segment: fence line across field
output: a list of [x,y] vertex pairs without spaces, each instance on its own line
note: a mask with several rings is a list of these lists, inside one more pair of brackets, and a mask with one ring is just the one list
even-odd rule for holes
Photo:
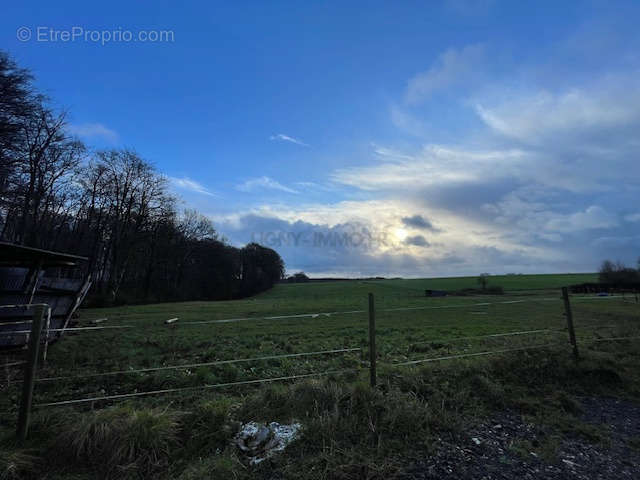
[[585,340],[592,342],[615,341],[622,341],[627,340],[640,339],[640,336],[631,336],[627,337],[612,337],[608,338],[588,339]]
[[222,360],[189,364],[142,368],[143,369],[113,371],[84,374],[69,376],[51,377],[39,378],[35,380],[38,382],[64,380],[128,374],[151,372],[157,371],[177,369],[195,368],[207,366],[263,361],[275,359],[292,358],[354,352],[363,350],[360,348],[347,348],[340,349],[277,355],[273,355],[249,358]]
[[[529,346],[519,347],[464,354],[449,355],[445,356],[410,361],[397,363],[387,364],[386,365],[391,367],[402,366],[406,366],[424,363],[455,359],[471,357],[482,356],[526,350],[530,350],[567,345],[564,343],[552,343]],[[616,337],[596,339],[582,339],[588,342],[619,341],[638,339],[640,339],[640,336],[630,336],[628,337]]]
[[268,378],[226,383],[188,387],[183,387],[141,392],[135,392],[124,394],[109,395],[105,396],[80,399],[74,399],[62,401],[37,404],[34,407],[44,407],[70,405],[84,403],[108,400],[116,400],[135,397],[155,395],[187,391],[201,390],[226,387],[254,384],[267,383],[319,376],[326,376],[336,374],[351,372],[356,372],[362,370],[357,368],[345,369],[322,372],[303,374],[281,377]]
[[595,325],[576,325],[575,328],[577,330],[599,329],[619,328],[622,325],[597,325],[593,324]]
[[562,343],[552,343],[550,344],[544,344],[522,347],[518,347],[488,351],[463,354],[450,355],[439,357],[401,362],[399,363],[385,364],[391,367],[415,365],[416,364],[432,362],[461,358],[481,356],[511,352],[515,351],[539,349],[553,346],[566,345]]
[[[123,370],[66,376],[38,378],[36,382],[77,379],[82,378],[88,378],[126,374],[141,373],[174,369],[195,368],[200,367],[268,360],[274,359],[313,356],[362,351],[360,347],[319,351],[276,355],[239,359],[219,360],[210,362],[206,362],[158,367],[152,367],[130,370]],[[451,338],[447,339],[437,339],[430,341],[412,343],[407,346],[420,345],[435,342],[449,343],[459,341],[473,339],[506,337],[542,333],[566,333],[565,330],[542,329],[536,330],[496,333],[484,335]]]
[[487,338],[502,337],[525,335],[541,333],[566,333],[566,330],[562,329],[541,329],[539,330],[534,330],[510,332],[471,336],[440,339],[435,339],[428,341],[417,342],[409,344],[409,346],[420,345],[436,342],[445,343],[466,340]]
[[[245,381],[223,383],[219,384],[188,387],[183,387],[142,392],[135,392],[123,394],[110,395],[80,399],[75,399],[53,402],[36,404],[35,407],[45,407],[70,405],[100,401],[115,400],[137,397],[182,392],[244,385],[265,383],[336,374],[361,371],[363,369],[357,368],[353,368],[313,373],[271,378],[249,380]],[[465,354],[451,355],[433,358],[423,359],[391,364],[385,364],[390,367],[407,366],[439,361],[474,357],[528,350],[540,349],[563,345],[563,343],[550,343],[523,347],[519,347],[480,352]],[[593,340],[591,341],[614,341],[634,339],[640,338],[640,336],[634,336],[630,337],[621,337]]]
[[[341,315],[364,314],[368,310],[350,310],[346,311],[323,312],[257,317],[242,317],[223,319],[177,322],[171,324],[171,326],[191,326],[195,325],[231,323],[250,321],[264,321],[308,318],[313,319],[323,317],[329,317]],[[546,299],[524,300],[516,300],[497,302],[488,302],[448,305],[404,307],[384,308],[377,311],[381,312],[416,311],[438,309],[464,308],[493,305],[504,305],[543,301],[556,301],[561,298],[544,298]],[[143,325],[112,325],[58,328],[54,329],[48,329],[49,332],[72,332],[93,331],[127,329],[138,328],[148,328],[149,324]],[[30,330],[19,330],[10,332],[0,332],[0,335],[6,336],[30,334]],[[592,300],[596,299],[619,298],[623,298],[620,296],[609,296],[607,297],[572,297],[572,299],[587,299]]]

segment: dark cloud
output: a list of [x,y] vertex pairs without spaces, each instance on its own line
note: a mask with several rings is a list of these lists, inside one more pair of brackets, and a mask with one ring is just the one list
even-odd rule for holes
[[424,236],[420,235],[416,235],[414,236],[410,236],[405,239],[404,243],[408,245],[418,246],[425,247],[429,247],[430,245],[428,241],[426,240]]
[[403,224],[410,227],[427,230],[434,231],[440,231],[435,228],[429,220],[421,215],[416,214],[409,217],[403,217],[402,220]]

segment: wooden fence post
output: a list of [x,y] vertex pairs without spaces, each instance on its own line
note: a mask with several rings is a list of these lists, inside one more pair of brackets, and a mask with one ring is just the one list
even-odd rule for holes
[[369,346],[370,368],[370,384],[372,388],[376,386],[376,343],[375,320],[374,297],[372,293],[368,293],[369,309]]
[[572,312],[567,287],[562,287],[562,295],[564,303],[565,311],[565,316],[566,316],[570,342],[573,348],[573,354],[576,360],[579,359],[579,355],[575,333]]
[[25,365],[23,383],[23,389],[18,419],[17,430],[17,437],[20,442],[24,442],[27,436],[29,425],[34,386],[43,320],[45,309],[45,305],[38,305],[34,307],[34,315],[28,344],[27,359]]

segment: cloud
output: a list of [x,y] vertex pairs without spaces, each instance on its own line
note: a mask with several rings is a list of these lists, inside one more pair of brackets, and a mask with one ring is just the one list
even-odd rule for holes
[[[327,181],[319,180],[318,185],[329,185],[342,196],[316,194],[311,204],[308,195],[297,197],[296,202],[262,203],[232,217],[216,219],[216,225],[235,242],[249,242],[257,232],[277,232],[258,238],[281,253],[289,269],[320,275],[370,276],[375,275],[434,276],[516,272],[542,273],[595,270],[605,257],[635,263],[640,239],[640,214],[635,207],[640,189],[640,92],[639,57],[626,53],[626,64],[615,71],[599,68],[589,72],[577,71],[565,76],[566,64],[558,65],[556,56],[545,57],[545,65],[524,65],[485,84],[475,70],[490,71],[488,47],[446,51],[428,71],[411,79],[405,96],[393,103],[405,109],[390,112],[389,124],[402,127],[398,141],[371,142],[369,160],[356,159],[329,172]],[[444,125],[452,132],[439,133],[433,116],[441,114],[449,100],[457,106],[454,126],[442,115]],[[340,244],[344,234],[375,236],[389,241],[366,243],[366,247]],[[336,238],[335,242],[315,244],[293,243],[286,238],[312,238],[317,233],[320,238]],[[414,105],[446,90],[428,112]],[[429,141],[420,144],[405,137],[408,129]],[[247,189],[265,188],[265,177],[247,185]],[[317,186],[303,183],[290,186],[306,193]]]
[[[634,70],[590,78],[581,83],[540,91],[504,89],[505,95],[476,94],[474,104],[483,106],[469,112],[482,122],[472,138],[458,137],[456,144],[433,143],[417,148],[374,145],[374,160],[363,165],[337,169],[330,175],[333,181],[361,192],[365,195],[405,206],[405,218],[414,217],[416,211],[428,212],[427,219],[445,227],[437,241],[447,254],[464,259],[467,266],[481,272],[481,258],[471,258],[472,252],[480,253],[478,246],[499,249],[500,255],[486,255],[486,262],[503,260],[516,251],[518,259],[509,259],[514,271],[539,271],[545,264],[548,271],[588,271],[596,268],[600,261],[610,255],[611,244],[619,244],[615,257],[630,262],[638,255],[633,243],[639,236],[640,214],[629,211],[640,191],[640,170],[636,165],[640,151],[640,83]],[[419,262],[441,247],[423,250]],[[485,270],[492,271],[503,266],[487,264]]]
[[289,142],[298,145],[307,147],[310,146],[306,143],[300,140],[290,136],[283,134],[279,133],[281,134],[271,135],[269,138],[270,140],[275,141],[280,141]]
[[[431,248],[426,248],[420,238],[413,238],[405,242],[407,237],[399,232],[398,217],[410,217],[417,207],[410,201],[397,198],[386,198],[381,200],[344,201],[331,204],[261,205],[248,212],[213,218],[218,230],[237,244],[255,241],[275,249],[281,254],[289,270],[301,270],[318,275],[332,273],[351,276],[383,275],[436,276],[485,271],[518,271],[548,271],[557,260],[553,252],[534,246],[522,245],[509,239],[488,235],[480,224],[460,218],[445,211],[427,212],[429,218],[436,218],[438,225],[444,226],[441,231],[431,233],[432,238],[425,240]],[[497,268],[493,261],[501,262]]]
[[625,74],[611,74],[585,85],[571,87],[559,92],[540,90],[536,92],[516,92],[504,97],[502,101],[492,102],[487,99],[488,105],[479,100],[475,107],[478,114],[484,123],[497,133],[531,145],[541,145],[552,141],[565,143],[570,140],[579,138],[587,140],[589,144],[602,141],[604,137],[614,134],[618,138],[620,133],[627,133],[640,124],[640,83],[636,81],[639,71]]
[[426,240],[424,236],[420,235],[417,235],[413,236],[409,236],[405,239],[404,243],[408,245],[418,246],[423,247],[429,247],[430,243]]
[[405,98],[409,104],[416,104],[430,97],[434,92],[469,81],[479,71],[478,66],[484,61],[485,47],[481,44],[467,45],[461,49],[450,48],[440,55],[437,60],[427,71],[417,74],[408,81]]
[[364,190],[394,190],[399,189],[403,191],[442,186],[444,184],[459,184],[477,181],[479,179],[485,181],[512,175],[523,166],[529,164],[531,157],[520,149],[502,150],[472,150],[449,146],[432,144],[426,146],[418,153],[411,155],[405,155],[405,159],[401,159],[369,165],[340,169],[333,172],[332,180]]
[[546,229],[559,232],[570,232],[591,229],[609,229],[618,226],[618,222],[616,217],[599,206],[590,206],[583,212],[578,212],[568,215],[558,215],[546,223]]
[[66,129],[69,134],[78,136],[87,139],[101,139],[110,143],[114,143],[118,142],[119,138],[118,134],[113,130],[108,128],[100,123],[85,123],[83,124],[69,124]]
[[184,190],[209,196],[216,196],[216,194],[212,192],[198,182],[190,179],[187,177],[180,178],[174,177],[168,177],[172,184],[179,188]]
[[418,214],[408,217],[403,217],[401,220],[404,225],[415,228],[434,231],[438,231],[437,230],[428,219]]
[[594,240],[592,244],[597,247],[612,248],[621,248],[628,247],[633,248],[637,250],[640,246],[640,235],[636,236],[612,236],[600,237]]
[[238,190],[246,192],[252,192],[258,190],[276,190],[286,192],[286,193],[297,194],[300,192],[284,185],[277,181],[266,176],[262,176],[262,177],[251,179],[236,187]]
[[[256,242],[276,250],[283,256],[288,271],[303,271],[316,276],[332,275],[353,277],[378,275],[389,276],[401,275],[412,277],[459,275],[485,271],[496,273],[513,271],[548,272],[557,260],[554,256],[530,248],[488,244],[466,231],[461,235],[452,234],[437,248],[423,248],[435,245],[419,235],[401,240],[393,234],[394,228],[390,222],[400,205],[395,203],[386,210],[383,202],[348,202],[356,216],[363,216],[363,212],[380,211],[381,215],[376,218],[348,221],[331,225],[302,219],[320,214],[311,205],[295,212],[269,210],[267,214],[260,212],[241,214],[232,218],[216,218],[216,225],[235,244],[240,245],[250,242]],[[326,213],[333,209],[338,217],[345,215],[344,203],[322,207]],[[567,271],[568,266],[562,265],[562,270]],[[286,220],[283,215],[292,219]]]

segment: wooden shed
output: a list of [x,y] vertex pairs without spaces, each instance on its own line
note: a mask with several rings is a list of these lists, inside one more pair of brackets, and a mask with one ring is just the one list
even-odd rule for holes
[[46,303],[51,309],[51,316],[47,320],[43,338],[48,341],[58,338],[68,326],[73,314],[82,302],[88,291],[91,283],[88,275],[80,276],[81,266],[88,258],[74,255],[0,242],[0,347],[19,347],[25,345],[28,338],[33,310],[29,305]]

